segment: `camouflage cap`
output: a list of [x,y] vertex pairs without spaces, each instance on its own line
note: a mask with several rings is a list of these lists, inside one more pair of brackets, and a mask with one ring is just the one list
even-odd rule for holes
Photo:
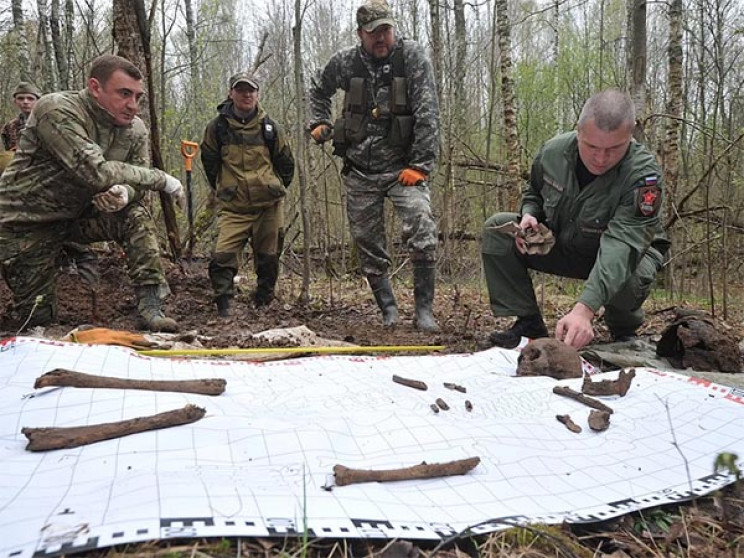
[[259,84],[255,76],[249,72],[240,72],[230,77],[229,83],[229,88],[231,89],[235,88],[238,84],[242,83],[246,83],[248,84],[257,90],[259,89]]
[[36,86],[31,83],[27,82],[19,82],[12,94],[13,97],[20,94],[29,94],[34,95],[37,99],[40,98],[41,94],[39,90]]
[[367,32],[372,32],[378,27],[382,25],[387,25],[394,26],[395,22],[392,16],[392,11],[389,5],[383,0],[369,0],[359,7],[356,15],[358,27]]

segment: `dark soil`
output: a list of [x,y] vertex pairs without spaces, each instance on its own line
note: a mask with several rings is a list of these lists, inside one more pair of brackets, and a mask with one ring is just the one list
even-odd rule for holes
[[[307,304],[298,302],[302,280],[299,272],[285,266],[277,286],[276,299],[267,307],[255,308],[251,300],[256,278],[249,267],[244,265],[246,275],[238,278],[236,294],[232,306],[232,315],[230,319],[218,318],[207,270],[208,260],[201,258],[177,263],[165,261],[167,277],[172,293],[165,303],[165,313],[178,321],[182,332],[191,331],[210,338],[204,345],[215,348],[257,346],[249,334],[269,329],[305,325],[322,337],[364,345],[445,345],[448,352],[469,352],[475,349],[477,336],[491,330],[495,324],[476,277],[470,286],[461,288],[443,281],[438,283],[434,311],[442,332],[433,334],[420,332],[413,325],[413,306],[412,281],[409,276],[396,276],[393,281],[401,315],[400,323],[394,328],[383,328],[379,312],[364,277],[353,274],[342,280],[325,277],[311,279]],[[91,289],[72,268],[62,267],[58,277],[58,323],[45,328],[42,335],[55,339],[84,324],[130,331],[141,330],[135,298],[122,253],[99,252],[99,280],[95,289]],[[11,307],[12,297],[5,284],[0,282],[0,307],[7,316]],[[17,333],[5,320],[0,331],[4,336]]]

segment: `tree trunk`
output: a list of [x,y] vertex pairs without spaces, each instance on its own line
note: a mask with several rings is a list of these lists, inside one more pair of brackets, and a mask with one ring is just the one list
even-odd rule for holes
[[634,102],[637,118],[634,134],[635,139],[640,142],[645,142],[645,133],[643,129],[643,116],[646,110],[646,79],[647,45],[647,5],[646,0],[633,0],[631,8],[632,12],[630,20],[631,24],[630,35],[630,56],[631,96]]
[[309,300],[310,268],[310,240],[312,236],[311,225],[307,200],[307,187],[305,171],[305,154],[306,138],[304,132],[304,128],[300,123],[305,122],[305,100],[303,94],[305,90],[303,72],[302,49],[302,15],[304,11],[301,0],[295,0],[295,22],[293,28],[294,73],[295,89],[302,98],[296,103],[295,156],[297,173],[299,184],[300,203],[303,231],[303,260],[302,283],[299,301],[305,305]]
[[65,42],[66,54],[65,58],[66,62],[66,74],[62,77],[65,81],[62,83],[66,83],[65,87],[70,89],[74,88],[73,78],[74,78],[71,66],[74,51],[73,47],[74,29],[74,0],[66,0],[65,5]]
[[432,54],[431,58],[434,73],[437,85],[437,90],[438,98],[442,100],[443,82],[443,76],[441,75],[442,63],[442,52],[440,26],[440,5],[438,0],[429,0],[431,31],[431,46]]
[[19,73],[22,81],[32,81],[29,54],[29,50],[25,27],[25,23],[22,5],[22,0],[12,0],[12,7],[13,27],[16,38],[16,58],[19,68]]
[[61,89],[65,90],[69,89],[68,75],[66,53],[65,44],[62,37],[60,21],[60,0],[51,0],[51,15],[49,20],[54,57],[56,65],[57,75],[60,77],[58,82]]
[[497,0],[496,4],[499,36],[501,83],[504,123],[504,130],[507,155],[507,177],[509,189],[516,195],[521,191],[520,148],[518,134],[517,119],[511,74],[512,70],[511,47],[511,26],[508,11],[508,0]]
[[[673,216],[675,201],[675,195],[678,189],[680,156],[679,151],[681,120],[683,101],[683,50],[682,41],[683,9],[682,0],[672,0],[669,6],[669,33],[667,53],[668,63],[667,81],[669,96],[666,111],[668,116],[665,122],[665,135],[661,157],[661,166],[664,174],[665,198],[664,219],[665,223],[671,223]],[[666,275],[666,287],[673,295],[675,284],[674,265],[668,265]]]
[[201,82],[198,60],[198,50],[196,41],[194,12],[192,5],[192,0],[184,0],[184,4],[186,20],[186,35],[188,44],[189,56],[191,98],[189,103],[191,106],[189,126],[192,134],[195,134],[198,126],[198,120],[202,114],[202,110],[201,95],[199,95],[199,85]]
[[[144,75],[148,93],[140,102],[140,115],[150,130],[152,163],[155,168],[164,169],[160,149],[160,140],[157,122],[157,112],[153,109],[155,105],[154,86],[152,76],[149,27],[143,0],[113,0],[112,10],[113,14],[113,37],[118,49],[118,54],[134,63]],[[181,245],[172,198],[168,195],[159,191],[168,240],[173,256],[178,259],[181,255]]]
[[52,35],[48,14],[47,0],[37,0],[37,6],[39,18],[39,32],[42,40],[43,48],[43,59],[42,64],[44,79],[43,89],[47,91],[55,91],[59,89],[58,75],[53,48]]

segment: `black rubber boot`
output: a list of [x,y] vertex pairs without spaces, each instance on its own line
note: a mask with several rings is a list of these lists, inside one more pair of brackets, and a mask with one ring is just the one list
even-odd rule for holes
[[169,332],[174,333],[178,331],[179,327],[177,322],[171,318],[166,317],[163,312],[162,307],[163,299],[160,294],[160,286],[156,285],[147,285],[136,288],[136,295],[138,302],[137,306],[145,329],[155,332]]
[[398,321],[399,317],[397,304],[388,275],[368,275],[367,278],[377,304],[382,313],[383,326],[387,327],[394,326]]
[[434,298],[436,269],[434,262],[420,262],[415,264],[414,269],[414,289],[415,311],[415,322],[416,328],[422,331],[433,332],[439,331],[439,327],[434,318],[432,312],[432,307]]
[[213,290],[215,294],[214,301],[217,307],[219,317],[230,317],[230,303],[233,296],[233,290],[234,278],[238,269],[219,263],[230,258],[231,254],[217,254],[210,262],[208,270]]
[[215,298],[215,301],[219,317],[226,318],[230,317],[230,309],[231,295],[220,295]]
[[547,328],[540,313],[523,317],[518,317],[514,324],[507,330],[502,332],[496,331],[490,334],[489,341],[492,346],[497,346],[510,349],[518,346],[523,336],[532,339],[547,337],[548,333]]
[[270,303],[274,297],[275,286],[278,278],[279,259],[278,255],[256,254],[257,287],[254,296],[254,300],[256,307],[264,306]]

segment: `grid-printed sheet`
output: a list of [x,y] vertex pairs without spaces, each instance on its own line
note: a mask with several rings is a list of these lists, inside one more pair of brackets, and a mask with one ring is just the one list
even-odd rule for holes
[[[116,544],[174,537],[249,536],[290,536],[307,530],[312,537],[439,539],[477,524],[474,533],[490,532],[512,523],[597,521],[643,508],[707,493],[733,481],[729,474],[714,474],[713,464],[718,452],[744,453],[744,407],[738,390],[668,372],[639,369],[627,396],[601,398],[615,410],[608,430],[598,434],[587,427],[588,406],[551,393],[557,383],[580,390],[581,381],[515,377],[517,352],[497,349],[463,355],[378,357],[324,356],[264,363],[147,358],[125,348],[69,344],[26,338],[3,341],[0,356],[0,558],[48,556]],[[123,437],[73,449],[42,452],[26,452],[22,427],[76,426],[118,421],[176,409],[190,403],[206,408],[206,416],[197,423]],[[227,391],[218,397],[128,390],[60,388],[32,389],[36,377],[55,368],[134,379],[226,378]],[[351,485],[330,489],[334,464],[366,469],[386,469],[475,457],[482,460],[468,475],[425,480]],[[392,382],[392,374],[425,381],[430,389],[421,392]],[[584,430],[576,435],[555,420],[556,414],[569,414]],[[451,409],[434,413],[430,406],[440,396]],[[466,394],[444,388],[444,381],[465,386]],[[616,373],[595,375],[594,380],[616,378]]]

